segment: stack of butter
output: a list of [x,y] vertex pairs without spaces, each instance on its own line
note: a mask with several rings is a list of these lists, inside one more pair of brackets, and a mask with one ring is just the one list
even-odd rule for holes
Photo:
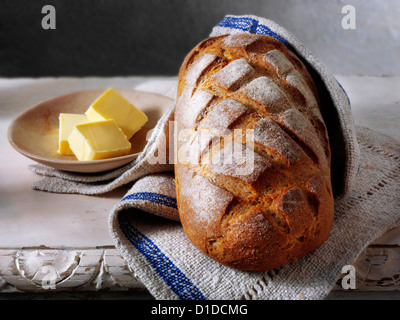
[[58,153],[64,155],[75,155],[79,161],[95,160],[115,157],[128,154],[131,148],[131,144],[129,141],[134,134],[139,131],[148,120],[147,116],[128,101],[119,93],[115,90],[111,88],[103,93],[87,110],[84,114],[61,113],[59,116],[59,146]]

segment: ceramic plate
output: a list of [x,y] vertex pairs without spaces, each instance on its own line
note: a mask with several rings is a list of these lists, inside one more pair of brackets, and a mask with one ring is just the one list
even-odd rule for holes
[[58,118],[60,113],[84,113],[87,109],[106,89],[99,89],[76,92],[60,96],[54,98],[40,103],[28,109],[13,120],[8,129],[8,139],[13,148],[25,156],[37,162],[62,170],[75,172],[90,173],[106,171],[119,167],[128,163],[135,159],[145,147],[147,133],[154,127],[173,101],[169,98],[161,95],[140,91],[120,89],[115,89],[119,92],[128,100],[147,115],[149,120],[140,131],[133,136],[130,141],[132,145],[130,154],[124,156],[106,159],[90,161],[78,161],[75,156],[60,155],[57,153],[58,147],[58,136],[59,120]]

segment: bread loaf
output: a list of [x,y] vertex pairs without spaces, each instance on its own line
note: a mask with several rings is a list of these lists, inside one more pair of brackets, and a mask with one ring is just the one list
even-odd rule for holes
[[333,218],[333,199],[330,175],[330,151],[327,131],[320,112],[318,93],[311,77],[303,63],[280,42],[270,37],[250,34],[233,34],[205,39],[186,56],[179,73],[178,93],[175,115],[177,140],[175,174],[178,207],[183,228],[191,242],[205,254],[223,264],[237,269],[262,271],[281,266],[301,257],[320,246],[329,235]]

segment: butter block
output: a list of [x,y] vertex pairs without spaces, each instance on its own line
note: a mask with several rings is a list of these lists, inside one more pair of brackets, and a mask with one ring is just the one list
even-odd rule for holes
[[114,119],[126,135],[128,140],[138,131],[139,131],[148,120],[148,117],[143,112],[138,109],[127,100],[118,92],[112,88],[109,88],[88,108],[85,114],[92,121],[96,121]]
[[69,145],[68,138],[74,126],[85,123],[90,122],[89,118],[84,114],[60,113],[59,116],[59,143],[58,154],[65,155],[74,155]]
[[100,121],[95,121],[77,125],[73,128],[68,140],[71,149],[79,161],[85,161],[102,159],[115,157],[125,155],[129,153],[131,146],[125,135],[118,125],[115,120],[104,120]]

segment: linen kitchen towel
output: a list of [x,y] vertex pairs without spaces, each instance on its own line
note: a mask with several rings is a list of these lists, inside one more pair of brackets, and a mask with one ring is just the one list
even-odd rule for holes
[[290,264],[264,272],[248,272],[231,269],[212,260],[191,244],[180,225],[175,195],[175,187],[172,173],[163,173],[146,176],[135,183],[131,189],[113,209],[109,221],[110,231],[116,246],[137,277],[156,299],[324,299],[335,285],[344,266],[353,264],[363,249],[389,229],[400,225],[400,159],[400,143],[391,138],[363,127],[357,127],[357,133],[361,151],[361,166],[348,197],[335,199],[335,216],[330,236],[321,246],[311,253]]

